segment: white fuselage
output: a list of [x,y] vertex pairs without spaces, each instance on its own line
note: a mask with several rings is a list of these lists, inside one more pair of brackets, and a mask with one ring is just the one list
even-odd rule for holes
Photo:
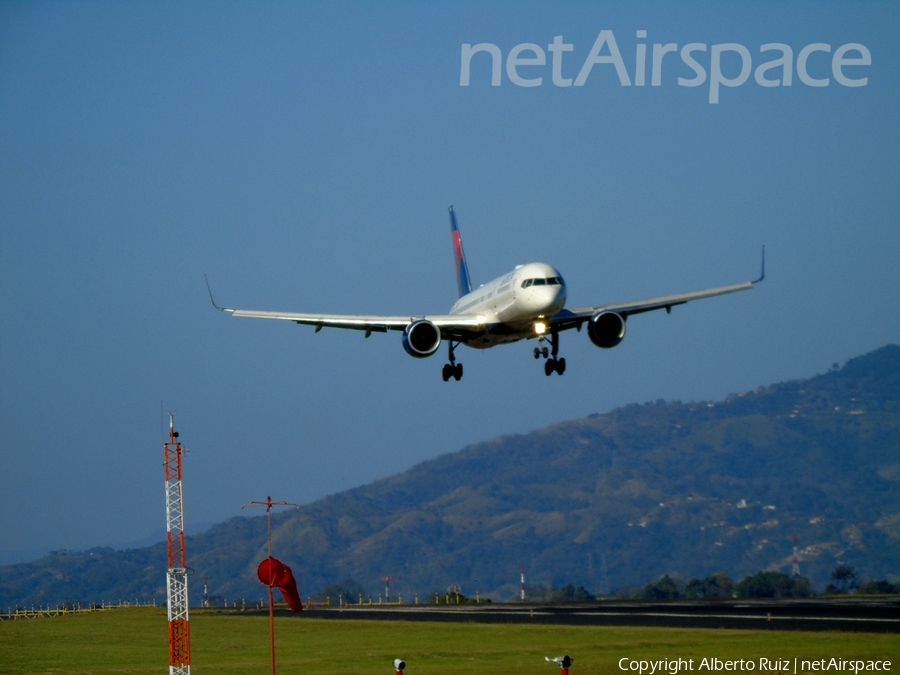
[[559,272],[551,266],[543,263],[530,263],[518,266],[515,270],[479,287],[458,300],[450,310],[450,314],[478,314],[484,317],[484,332],[478,338],[465,342],[469,347],[482,348],[544,335],[545,324],[542,320],[548,319],[563,309],[566,301],[566,286]]

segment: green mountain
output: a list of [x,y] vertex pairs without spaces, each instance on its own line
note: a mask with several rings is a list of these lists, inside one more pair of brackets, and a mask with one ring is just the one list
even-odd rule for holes
[[[424,462],[405,472],[272,517],[275,553],[292,568],[304,595],[349,579],[376,596],[382,576],[392,575],[392,594],[424,597],[457,583],[465,593],[507,599],[515,593],[523,566],[530,586],[577,584],[595,592],[640,585],[665,574],[686,579],[724,571],[736,580],[763,570],[791,571],[795,536],[801,570],[821,591],[838,561],[854,566],[863,580],[900,576],[900,346],[890,345],[810,379],[783,383],[714,402],[658,402],[629,406],[525,434],[499,438]],[[84,601],[165,598],[165,546],[126,551],[55,552],[35,562],[0,567],[0,606],[57,603],[66,598]],[[208,578],[210,594],[230,598],[263,596],[254,568],[265,555],[266,517],[234,518],[188,540],[192,602],[200,599],[203,578]]]

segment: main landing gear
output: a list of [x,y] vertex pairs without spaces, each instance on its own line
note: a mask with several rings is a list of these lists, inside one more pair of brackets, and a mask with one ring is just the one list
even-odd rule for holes
[[449,362],[443,366],[442,373],[443,380],[446,382],[452,377],[457,381],[461,380],[463,373],[463,365],[460,363],[456,363],[455,359],[453,342],[448,339]]
[[[547,359],[544,366],[545,375],[550,376],[554,371],[561,375],[565,372],[566,366],[566,362],[564,358],[557,358],[559,341],[558,332],[552,331],[550,337],[551,349],[549,353],[553,357],[548,359],[548,348],[544,345],[534,348],[534,358],[537,359],[541,357]],[[542,344],[546,338],[540,336],[539,340]]]

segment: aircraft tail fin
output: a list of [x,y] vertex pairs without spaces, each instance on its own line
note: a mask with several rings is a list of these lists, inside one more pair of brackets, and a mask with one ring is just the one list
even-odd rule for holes
[[454,250],[455,262],[459,294],[460,298],[472,291],[472,286],[460,235],[458,229],[456,218],[451,204],[449,211],[452,238]]

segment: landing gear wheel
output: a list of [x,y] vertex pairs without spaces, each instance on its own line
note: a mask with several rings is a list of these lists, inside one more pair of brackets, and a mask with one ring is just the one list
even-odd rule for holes
[[455,363],[454,346],[452,342],[448,341],[449,363],[444,364],[442,371],[442,377],[445,382],[449,380],[451,377],[458,381],[462,378],[463,372],[463,368],[461,363]]
[[549,354],[548,348],[545,346],[544,346],[541,351],[542,356],[545,358],[547,358]]
[[[561,375],[565,372],[566,366],[566,362],[564,358],[557,358],[559,347],[559,339],[557,330],[551,330],[550,341],[552,350],[550,350],[550,356],[545,363],[544,370],[546,376],[550,376],[554,371]],[[537,358],[539,350],[546,359],[548,356],[548,350],[546,346],[539,348],[535,348],[535,358]]]
[[541,354],[541,350],[539,347],[535,347],[534,350],[534,358],[536,359],[540,358]]
[[550,376],[554,371],[561,375],[565,372],[566,366],[565,358],[557,359],[548,359],[545,363],[544,370],[546,376]]

